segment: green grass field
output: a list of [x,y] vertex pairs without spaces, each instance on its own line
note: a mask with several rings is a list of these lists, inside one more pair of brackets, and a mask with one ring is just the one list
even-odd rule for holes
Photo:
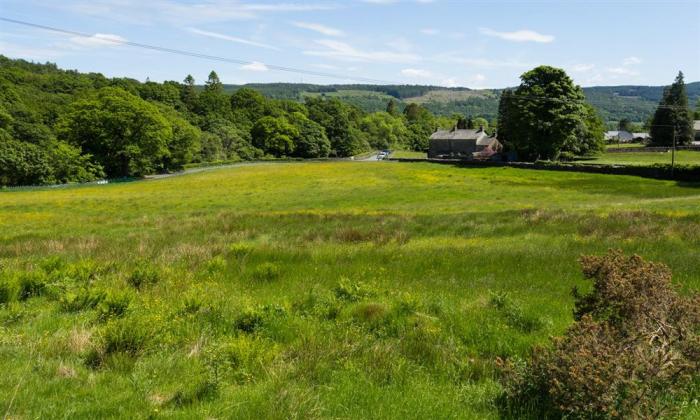
[[[164,179],[121,184],[34,191],[0,192],[0,305],[0,412],[14,419],[43,418],[498,418],[496,358],[526,358],[531,347],[563,332],[572,321],[572,286],[585,286],[577,264],[578,256],[617,248],[668,264],[684,290],[700,290],[700,184],[681,184],[633,177],[495,168],[468,169],[428,163],[365,162],[330,162],[322,163],[271,163],[218,169]],[[691,403],[682,411],[685,418],[698,418],[700,409]]]
[[416,159],[427,159],[427,152],[414,151],[396,150],[391,153],[390,158]]
[[[620,152],[616,153],[604,153],[592,159],[583,160],[580,162],[600,164],[619,164],[641,166],[653,164],[671,164],[671,152]],[[700,152],[688,150],[680,150],[676,152],[675,160],[676,164],[687,165],[700,165]]]

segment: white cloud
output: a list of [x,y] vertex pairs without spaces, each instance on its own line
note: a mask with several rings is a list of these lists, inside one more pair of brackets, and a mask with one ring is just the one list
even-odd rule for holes
[[425,35],[431,35],[429,36],[436,35],[439,33],[439,30],[432,28],[424,28],[420,30],[421,33]]
[[414,54],[404,52],[386,51],[368,51],[360,50],[344,42],[334,40],[327,39],[323,40],[316,40],[315,43],[326,48],[322,50],[306,50],[302,52],[305,55],[327,57],[341,60],[352,61],[395,62],[393,63],[412,62],[419,61],[421,58]]
[[455,53],[445,52],[433,57],[432,60],[437,62],[463,65],[468,67],[489,68],[525,68],[534,67],[534,63],[523,62],[516,59],[510,59],[502,60],[482,58],[461,57]]
[[634,56],[632,56],[625,58],[623,61],[623,65],[627,66],[630,65],[634,65],[639,64],[643,61],[639,58]]
[[71,37],[70,40],[72,43],[82,47],[95,48],[93,47],[112,46],[122,44],[128,40],[118,35],[112,34],[105,34],[97,33],[90,37],[81,37],[79,36]]
[[0,40],[0,54],[13,58],[29,59],[42,61],[47,60],[52,60],[62,55],[63,53],[60,49],[54,48],[36,48],[7,42]]
[[638,71],[623,67],[616,67],[612,68],[608,68],[606,69],[608,73],[615,75],[626,76],[635,76],[640,75]]
[[587,64],[581,63],[583,64],[576,64],[572,66],[571,65],[571,70],[575,72],[587,72],[592,70],[596,67],[595,66],[594,64]]
[[429,70],[410,68],[405,68],[407,69],[402,69],[400,72],[401,75],[412,78],[421,78],[426,79],[431,78],[434,76],[433,75]]
[[280,49],[270,45],[228,35],[214,32],[206,31],[195,28],[187,28],[187,31],[195,34],[218,39],[224,40],[236,43],[264,48],[274,50],[278,50]]
[[203,0],[185,3],[173,0],[78,0],[71,2],[56,2],[56,7],[67,9],[80,14],[103,17],[108,16],[113,19],[132,24],[151,24],[155,21],[164,21],[176,24],[188,24],[255,19],[266,13],[303,12],[338,9],[338,5],[330,2],[306,3],[301,2],[297,3],[282,2],[278,3],[266,3],[244,2],[237,0]]
[[485,35],[499,38],[505,40],[517,42],[528,42],[549,43],[554,41],[555,37],[551,35],[546,35],[530,30],[521,30],[510,32],[501,32],[486,28],[480,28],[480,33]]
[[482,74],[476,74],[471,78],[476,82],[482,82],[486,80],[486,76]]
[[269,70],[269,69],[264,63],[260,62],[251,62],[251,63],[243,65],[240,68],[243,70],[258,72],[265,72]]
[[398,0],[361,0],[365,3],[376,4],[380,5],[384,5],[398,3]]
[[402,37],[398,37],[386,43],[387,46],[395,50],[402,52],[408,52],[412,51],[414,47],[412,43],[406,39]]
[[316,23],[302,22],[293,22],[292,24],[297,27],[314,31],[322,34],[328,36],[333,36],[335,37],[344,36],[344,34],[341,30],[324,25]]

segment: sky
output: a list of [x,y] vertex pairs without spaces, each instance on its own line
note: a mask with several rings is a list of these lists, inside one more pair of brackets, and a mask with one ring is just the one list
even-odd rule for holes
[[[225,84],[258,82],[359,83],[359,79],[371,79],[379,83],[406,84],[429,84],[449,87],[500,88],[518,85],[520,74],[542,63],[563,68],[579,85],[668,85],[682,69],[687,82],[700,80],[700,0],[670,1],[620,0],[504,1],[432,0],[228,0],[0,0],[0,17],[13,19],[82,33],[90,36],[69,35],[0,21],[0,54],[33,61],[56,63],[63,68],[152,81],[181,80],[189,73],[201,84],[214,69]],[[215,56],[239,62],[209,60],[123,45],[125,41]],[[274,70],[274,65],[302,70],[308,74]],[[323,77],[307,73],[329,73],[335,77]]]

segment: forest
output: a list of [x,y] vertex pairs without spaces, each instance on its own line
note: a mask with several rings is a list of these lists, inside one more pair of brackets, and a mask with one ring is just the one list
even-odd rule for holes
[[147,174],[177,170],[188,164],[197,163],[231,162],[258,159],[347,157],[373,149],[397,148],[425,151],[429,135],[438,127],[453,127],[457,117],[438,117],[415,103],[399,109],[394,101],[385,102],[385,110],[369,113],[337,98],[307,97],[303,103],[295,100],[266,97],[256,89],[245,87],[228,94],[214,70],[201,88],[189,74],[182,83],[171,81],[159,83],[122,78],[107,78],[100,74],[63,70],[51,63],[41,64],[0,57],[0,185],[27,185],[91,181],[100,178],[138,177]]

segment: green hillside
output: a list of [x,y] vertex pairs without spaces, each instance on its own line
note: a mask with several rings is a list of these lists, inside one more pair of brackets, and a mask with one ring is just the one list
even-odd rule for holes
[[[232,92],[244,86],[254,88],[270,98],[281,99],[289,99],[301,101],[306,97],[323,95],[337,97],[368,112],[383,110],[390,99],[398,100],[402,107],[409,103],[419,103],[434,113],[440,115],[451,115],[455,113],[484,116],[488,119],[496,118],[501,89],[485,89],[477,90],[465,88],[448,88],[426,85],[363,85],[359,84],[341,85],[324,85],[281,83],[264,84],[226,85],[225,90]],[[639,122],[646,120],[653,112],[663,92],[663,86],[627,86],[607,86],[587,87],[583,89],[589,102],[596,107],[605,121],[618,121],[623,118]],[[700,81],[686,84],[690,103],[695,104],[700,98]]]

